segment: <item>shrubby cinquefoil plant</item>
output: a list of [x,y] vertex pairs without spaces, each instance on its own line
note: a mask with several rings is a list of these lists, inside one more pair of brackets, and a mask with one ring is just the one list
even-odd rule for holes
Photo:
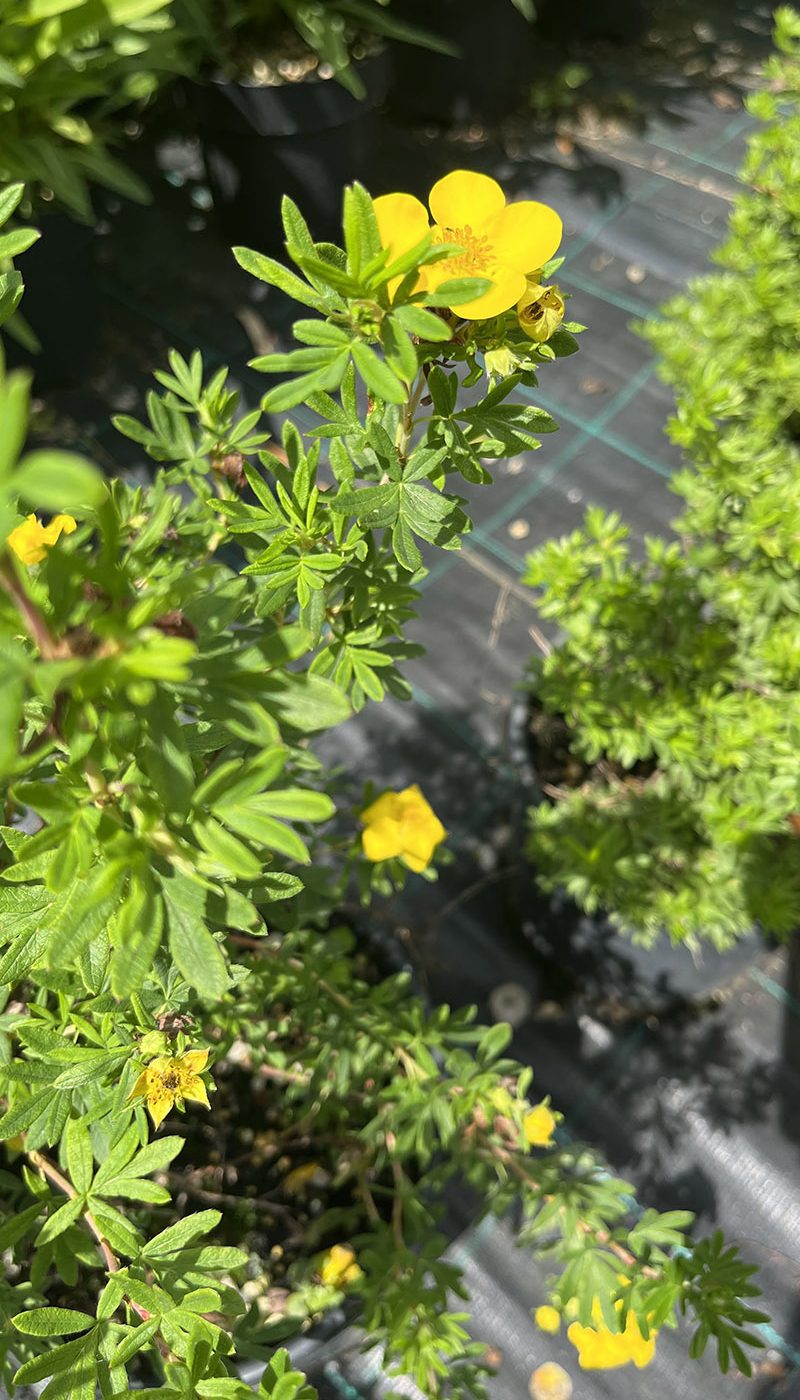
[[532,814],[531,854],[548,886],[563,885],[589,911],[603,906],[632,934],[648,942],[666,930],[674,941],[708,939],[723,948],[756,926],[786,937],[800,928],[800,793],[798,787],[800,724],[800,445],[798,315],[800,308],[800,17],[787,7],[776,12],[778,54],[768,63],[766,87],[749,100],[752,111],[765,125],[752,136],[727,241],[715,257],[721,268],[696,281],[645,329],[660,354],[660,372],[676,388],[677,412],[668,429],[688,460],[673,482],[684,503],[676,541],[647,540],[644,561],[631,556],[620,517],[590,510],[584,529],[546,545],[529,558],[526,580],[543,588],[542,611],[562,629],[559,644],[533,668],[537,700],[547,715],[567,723],[581,780],[569,780]]
[[[529,282],[542,296],[559,233],[557,217],[532,202],[509,207],[493,181],[457,172],[433,192],[434,226],[406,195],[375,205],[359,186],[345,193],[344,250],[314,242],[297,208],[285,204],[286,247],[297,271],[242,249],[238,261],[312,311],[293,328],[301,348],[256,363],[290,377],[266,394],[267,410],[307,404],[319,421],[304,437],[290,421],[272,446],[261,410],[241,415],[223,370],[206,380],[200,356],[173,356],[148,402],[149,423],[117,421],[160,465],[149,488],[104,479],[91,462],[67,452],[25,450],[28,376],[3,377],[0,392],[0,731],[1,1137],[7,1146],[0,1223],[3,1380],[10,1386],[41,1381],[50,1400],[121,1397],[136,1379],[144,1397],[247,1397],[237,1361],[263,1361],[262,1396],[306,1400],[314,1394],[277,1345],[348,1294],[393,1373],[409,1372],[428,1397],[486,1394],[484,1347],[468,1338],[461,1269],[444,1256],[443,1193],[454,1177],[469,1181],[485,1213],[519,1209],[519,1243],[554,1260],[546,1325],[565,1317],[583,1365],[646,1364],[661,1328],[690,1317],[696,1354],[715,1336],[721,1364],[749,1369],[751,1270],[719,1237],[691,1244],[686,1212],[631,1214],[630,1186],[609,1176],[590,1149],[557,1141],[558,1112],[532,1092],[532,1072],[506,1057],[508,1026],[477,1027],[470,1012],[427,1007],[402,974],[383,979],[337,912],[354,877],[363,890],[431,873],[446,833],[416,784],[335,814],[331,782],[308,740],[387,691],[405,697],[403,634],[423,571],[421,545],[455,549],[470,523],[453,481],[489,482],[491,461],[534,446],[553,420],[513,397],[517,383],[535,384],[537,367],[576,348],[569,328],[528,335]],[[469,407],[458,400],[461,377],[474,387]]]

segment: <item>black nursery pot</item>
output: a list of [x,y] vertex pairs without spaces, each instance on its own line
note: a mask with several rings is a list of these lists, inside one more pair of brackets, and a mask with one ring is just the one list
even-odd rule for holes
[[[555,999],[573,1001],[594,1015],[614,1021],[697,1012],[716,1003],[720,989],[752,962],[763,947],[756,930],[746,933],[729,949],[721,953],[708,943],[695,956],[685,945],[673,943],[665,931],[653,946],[639,946],[619,931],[604,911],[589,915],[580,909],[563,889],[545,893],[537,887],[535,867],[523,861],[516,869],[510,890],[515,926],[543,968]],[[547,800],[536,770],[530,723],[536,705],[532,695],[522,695],[512,704],[508,729],[509,760],[520,782],[528,808]]]
[[368,92],[360,101],[336,81],[313,78],[280,86],[255,86],[219,77],[200,90],[198,120],[207,174],[223,231],[229,241],[273,252],[283,246],[280,204],[285,193],[299,205],[316,240],[340,241],[342,190],[352,180],[368,181],[377,135],[376,109],[383,103],[388,85],[388,60],[382,53],[358,62],[357,70]]
[[647,0],[537,0],[537,27],[543,38],[560,42],[577,40],[592,41],[607,41],[620,44],[637,40],[645,30],[648,20]]
[[467,120],[498,120],[513,110],[531,76],[531,58],[535,28],[520,14],[510,0],[405,0],[404,19],[449,41],[459,51],[456,57],[402,43],[394,48],[391,107],[394,117],[446,123]]
[[9,367],[29,366],[33,369],[35,390],[78,388],[83,384],[94,357],[98,333],[99,313],[95,263],[96,234],[94,228],[77,222],[65,214],[54,212],[31,221],[41,230],[41,237],[18,261],[26,285],[20,311],[40,340],[41,348],[37,353],[27,350],[7,334],[3,340]]

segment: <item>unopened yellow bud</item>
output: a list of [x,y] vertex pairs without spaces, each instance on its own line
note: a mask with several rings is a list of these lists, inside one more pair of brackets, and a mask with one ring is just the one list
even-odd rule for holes
[[555,1307],[548,1305],[543,1305],[536,1309],[534,1315],[534,1320],[536,1325],[539,1330],[552,1334],[556,1333],[560,1330],[561,1322],[561,1316],[559,1312]]

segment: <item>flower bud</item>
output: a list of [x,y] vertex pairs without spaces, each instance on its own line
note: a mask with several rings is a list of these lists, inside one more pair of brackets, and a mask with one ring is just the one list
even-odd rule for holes
[[516,355],[506,347],[500,346],[493,349],[487,350],[484,357],[487,374],[493,379],[504,379],[515,372],[518,362]]
[[564,301],[557,287],[553,286],[543,286],[529,281],[527,289],[517,304],[517,314],[519,325],[528,337],[540,343],[547,342],[563,321],[565,306]]

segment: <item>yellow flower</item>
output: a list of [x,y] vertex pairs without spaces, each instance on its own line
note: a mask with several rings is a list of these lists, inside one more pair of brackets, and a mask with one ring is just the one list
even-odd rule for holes
[[578,1360],[582,1369],[608,1369],[622,1366],[632,1361],[639,1368],[644,1368],[652,1362],[655,1352],[656,1332],[652,1330],[648,1339],[643,1338],[636,1316],[629,1310],[624,1331],[614,1333],[604,1324],[599,1303],[595,1302],[592,1312],[595,1326],[584,1326],[576,1321],[567,1328],[567,1336],[578,1352]]
[[319,1163],[313,1161],[301,1165],[290,1171],[283,1180],[282,1185],[284,1192],[290,1195],[302,1194],[308,1186],[317,1183],[323,1184],[327,1177]]
[[560,1330],[561,1322],[561,1315],[557,1309],[549,1305],[544,1305],[539,1307],[535,1310],[534,1317],[535,1324],[539,1330],[552,1334],[556,1333]]
[[552,286],[543,286],[529,280],[527,289],[517,304],[517,314],[519,325],[528,337],[538,342],[547,342],[563,320],[565,308],[564,301],[557,288]]
[[537,1147],[548,1147],[552,1145],[552,1141],[557,1121],[546,1100],[527,1112],[523,1120],[523,1128],[526,1140],[529,1145]]
[[466,277],[486,278],[493,284],[483,295],[449,309],[468,319],[486,319],[502,314],[518,303],[526,291],[526,275],[551,259],[561,242],[562,222],[555,210],[534,200],[507,204],[502,188],[494,179],[480,173],[456,169],[437,182],[429,193],[429,205],[434,222],[431,230],[426,207],[412,195],[400,193],[378,197],[374,204],[381,240],[393,260],[411,249],[431,231],[434,243],[458,244],[463,251],[421,269],[419,289],[434,292],[443,282]]
[[335,1288],[341,1288],[362,1276],[362,1271],[356,1261],[355,1253],[351,1247],[337,1244],[332,1247],[323,1257],[320,1264],[319,1272],[322,1283],[327,1286]]
[[53,517],[48,526],[43,526],[35,514],[29,514],[24,522],[11,531],[7,538],[7,543],[24,565],[28,566],[39,563],[44,559],[47,552],[57,541],[61,534],[71,534],[77,527],[75,519],[67,514],[59,514]]
[[571,1400],[573,1392],[572,1382],[567,1372],[558,1364],[554,1362],[547,1362],[536,1369],[531,1377],[529,1385],[529,1392],[533,1400]]
[[368,860],[375,862],[399,857],[412,871],[421,872],[428,867],[437,847],[446,836],[446,831],[420,790],[419,786],[415,784],[397,793],[386,791],[360,815],[365,828],[362,834],[362,848]]
[[157,1129],[176,1102],[181,1109],[185,1100],[199,1103],[206,1107],[210,1107],[204,1082],[200,1076],[207,1064],[209,1050],[191,1050],[179,1057],[165,1056],[157,1057],[142,1071],[131,1093],[130,1098],[145,1098],[154,1125]]

